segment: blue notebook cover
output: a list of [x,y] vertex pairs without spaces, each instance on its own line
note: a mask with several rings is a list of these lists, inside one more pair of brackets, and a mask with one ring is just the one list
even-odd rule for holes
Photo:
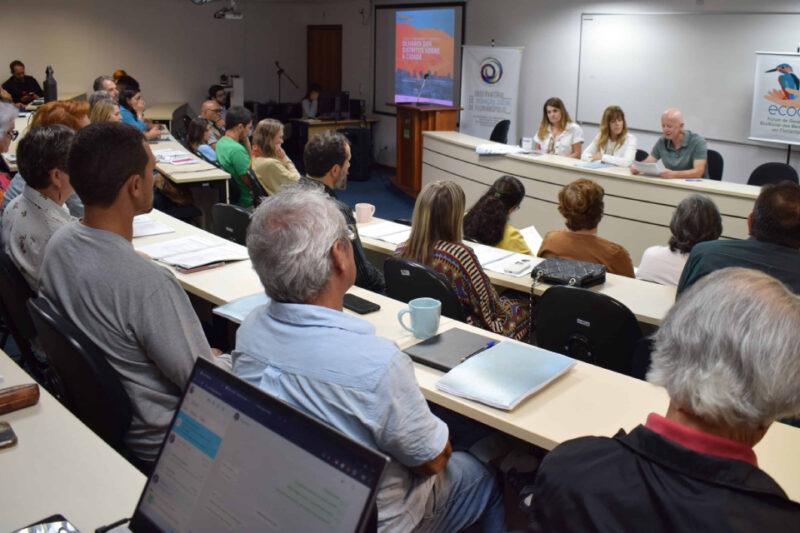
[[213,313],[223,317],[237,324],[241,324],[248,314],[256,308],[260,306],[265,305],[270,301],[265,292],[256,294],[240,298],[213,309]]
[[576,363],[574,359],[536,347],[505,341],[479,353],[460,364],[442,377],[436,384],[437,389],[461,397],[480,402],[493,407],[505,410],[511,410],[523,400],[536,392],[564,373]]

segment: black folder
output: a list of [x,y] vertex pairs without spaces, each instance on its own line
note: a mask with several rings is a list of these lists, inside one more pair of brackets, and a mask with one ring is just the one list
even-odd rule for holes
[[407,355],[414,361],[441,371],[447,372],[465,360],[479,352],[499,342],[493,339],[461,329],[456,327],[422,341],[404,350]]

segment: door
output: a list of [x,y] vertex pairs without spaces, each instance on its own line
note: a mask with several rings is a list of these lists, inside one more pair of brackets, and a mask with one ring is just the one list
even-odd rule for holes
[[342,81],[342,25],[308,25],[307,30],[307,82],[309,86],[313,83],[319,84],[324,92],[336,92],[341,91]]

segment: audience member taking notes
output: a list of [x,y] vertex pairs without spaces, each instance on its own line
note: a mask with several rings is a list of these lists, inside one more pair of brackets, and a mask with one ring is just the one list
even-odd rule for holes
[[677,286],[689,255],[696,244],[706,241],[713,241],[719,238],[722,232],[721,216],[714,202],[707,197],[699,194],[692,194],[680,202],[673,215],[670,224],[671,236],[667,246],[659,245],[651,246],[644,251],[637,273],[637,278],[665,285]]
[[[657,174],[661,177],[673,179],[708,178],[707,163],[707,148],[705,139],[697,133],[684,129],[684,121],[682,112],[675,108],[669,108],[661,115],[661,126],[663,135],[655,144],[650,154],[642,163],[653,163],[660,161],[666,169]],[[640,173],[635,166],[631,166],[631,173],[636,174]]]
[[47,243],[57,230],[74,219],[64,207],[64,202],[74,192],[67,169],[67,157],[75,132],[62,124],[34,127],[21,140],[17,148],[18,166],[25,183],[22,194],[13,199],[2,213],[2,241],[6,252],[23,275],[32,290],[36,290],[38,286],[39,272]]
[[763,187],[748,218],[748,223],[750,238],[743,240],[716,240],[700,243],[693,248],[684,268],[676,292],[681,293],[702,277],[716,270],[735,266],[756,269],[775,277],[787,285],[795,294],[800,294],[800,185],[786,181],[782,183]]
[[632,164],[635,158],[637,147],[637,138],[628,131],[624,113],[619,106],[609,106],[604,110],[597,135],[583,153],[581,159],[585,161],[598,161],[615,166],[628,167]]
[[545,457],[536,476],[532,499],[532,531],[585,532],[649,531],[653,533],[683,531],[791,531],[800,523],[800,504],[788,499],[781,487],[759,467],[753,447],[761,441],[775,420],[800,413],[800,396],[797,392],[800,373],[800,301],[778,281],[762,273],[739,268],[729,268],[711,274],[686,292],[676,303],[656,333],[648,381],[666,388],[670,401],[665,415],[651,413],[643,424],[626,434],[622,429],[613,437],[584,437],[564,442]]
[[580,158],[582,145],[584,140],[582,128],[571,119],[562,100],[556,97],[552,97],[546,101],[543,107],[543,115],[537,132],[533,139],[536,150],[544,153],[576,158]]
[[532,253],[526,241],[517,229],[509,223],[509,215],[518,210],[525,195],[524,185],[515,177],[506,175],[497,179],[484,195],[480,197],[473,207],[469,210],[464,218],[464,237],[486,245],[504,249],[519,253],[531,255]]
[[451,452],[448,425],[432,414],[416,382],[412,361],[390,341],[377,337],[373,326],[359,318],[342,312],[344,295],[355,281],[356,273],[352,243],[353,235],[335,201],[318,188],[293,185],[266,199],[255,212],[248,230],[247,244],[252,263],[271,301],[251,312],[239,328],[232,371],[238,376],[328,424],[366,445],[389,455],[392,459],[384,473],[377,498],[379,531],[459,531],[482,519],[484,531],[504,531],[503,497],[492,473],[468,452]]
[[545,236],[537,255],[541,257],[559,257],[601,264],[606,266],[609,273],[630,277],[634,277],[633,265],[629,253],[621,246],[598,236],[598,226],[602,218],[604,209],[604,189],[589,179],[579,179],[561,188],[559,195],[559,212],[564,216],[567,229],[548,232]]
[[133,418],[125,442],[136,457],[145,462],[153,462],[163,440],[174,410],[197,357],[212,358],[212,351],[186,294],[170,272],[139,255],[132,246],[133,217],[152,210],[154,158],[141,132],[130,126],[116,123],[90,125],[78,133],[70,149],[68,171],[72,183],[85,205],[83,221],[68,224],[54,234],[46,249],[40,275],[39,293],[86,335],[107,355],[109,364],[116,370],[132,404]]
[[322,187],[327,195],[335,200],[336,204],[354,235],[353,248],[357,273],[355,285],[372,291],[381,293],[385,291],[385,282],[383,273],[370,262],[365,255],[356,225],[356,221],[351,207],[337,199],[335,189],[340,187],[345,183],[350,166],[351,154],[349,142],[341,133],[330,131],[313,136],[306,145],[304,151],[304,165],[308,176],[302,181],[312,183],[318,187]]
[[252,161],[252,168],[257,178],[268,194],[275,194],[285,185],[295,183],[301,178],[293,163],[282,148],[284,137],[284,127],[279,121],[272,119],[263,119],[258,123],[253,134]]
[[519,340],[528,338],[530,323],[530,309],[528,297],[521,294],[517,296],[499,296],[482,267],[474,251],[463,242],[463,222],[466,196],[460,186],[450,181],[436,181],[426,186],[417,198],[413,213],[411,233],[408,240],[397,249],[396,254],[422,264],[444,275],[452,285],[467,317],[468,324]]

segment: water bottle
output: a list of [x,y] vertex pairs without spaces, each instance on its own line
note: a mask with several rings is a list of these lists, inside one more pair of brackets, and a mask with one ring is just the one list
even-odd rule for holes
[[44,97],[44,101],[48,102],[57,100],[57,83],[53,76],[53,70],[52,66],[48,65],[46,69],[46,77],[43,84]]

